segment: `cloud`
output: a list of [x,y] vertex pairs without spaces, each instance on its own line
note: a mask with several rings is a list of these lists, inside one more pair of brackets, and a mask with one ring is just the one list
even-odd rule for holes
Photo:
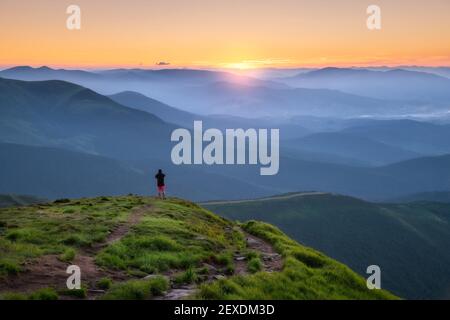
[[159,66],[167,66],[171,64],[169,62],[161,61],[159,62],[157,62],[156,65]]

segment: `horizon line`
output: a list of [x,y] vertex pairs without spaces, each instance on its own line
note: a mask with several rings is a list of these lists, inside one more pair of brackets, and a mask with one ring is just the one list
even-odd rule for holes
[[324,69],[328,68],[347,69],[355,68],[359,69],[370,68],[439,68],[450,68],[450,65],[403,64],[383,65],[362,65],[356,64],[340,65],[336,64],[322,65],[298,65],[281,67],[283,66],[263,66],[247,68],[236,68],[224,66],[212,66],[190,65],[168,65],[160,66],[156,65],[150,66],[116,65],[101,66],[77,65],[62,65],[40,64],[6,64],[4,65],[0,65],[0,70],[3,71],[10,69],[24,67],[35,69],[48,68],[54,70],[74,70],[91,71],[114,70],[120,69],[131,70],[135,69],[142,70],[206,70],[225,70],[247,72],[245,71],[272,70],[284,70],[307,69]]

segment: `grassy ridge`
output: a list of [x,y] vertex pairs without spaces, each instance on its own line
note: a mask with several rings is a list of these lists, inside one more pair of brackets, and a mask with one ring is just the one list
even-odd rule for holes
[[239,276],[220,280],[214,283],[202,285],[197,298],[210,299],[334,299],[396,299],[395,296],[384,290],[368,290],[364,279],[345,266],[310,248],[305,247],[290,239],[278,229],[271,225],[261,222],[251,221],[244,224],[243,228],[248,232],[270,242],[278,252],[282,254],[285,260],[284,269],[280,272],[272,273],[262,272],[249,276]]
[[99,265],[108,268],[125,270],[135,273],[149,274],[165,272],[171,269],[183,270],[201,266],[200,262],[211,260],[221,260],[220,256],[214,253],[230,254],[235,250],[244,247],[243,236],[234,229],[235,225],[228,221],[201,208],[194,204],[181,200],[174,199],[170,201],[152,201],[153,207],[131,231],[124,238],[108,247],[97,255],[96,260]]
[[[26,207],[0,209],[0,284],[9,277],[21,278],[25,263],[38,263],[41,257],[57,254],[61,261],[70,261],[77,257],[91,254],[92,261],[102,270],[113,274],[118,271],[122,277],[112,279],[103,277],[89,283],[83,282],[81,291],[69,292],[64,287],[65,283],[49,283],[47,287],[34,291],[24,290],[0,291],[0,297],[4,299],[54,299],[64,296],[80,299],[87,297],[91,288],[105,290],[105,294],[96,297],[100,299],[151,299],[180,284],[198,285],[199,289],[195,296],[204,299],[390,299],[395,297],[384,291],[370,291],[365,285],[365,280],[343,265],[312,249],[301,246],[273,226],[258,222],[249,222],[241,226],[218,216],[192,203],[178,199],[160,200],[135,196],[127,196],[72,200],[65,200]],[[284,258],[284,269],[279,272],[268,273],[263,271],[259,254],[246,249],[245,235],[243,229],[247,232],[269,241]],[[102,249],[91,251],[97,243],[105,243],[109,235],[136,215],[137,210],[142,214],[123,236]],[[240,276],[233,276],[235,265],[233,257],[237,253],[246,256],[248,272]]]
[[240,221],[255,220],[265,221],[278,227],[290,237],[308,246],[312,247],[345,264],[360,274],[365,275],[367,266],[374,264],[379,265],[382,271],[382,287],[406,298],[424,299],[431,298],[448,298],[448,284],[450,280],[450,253],[448,249],[450,245],[450,204],[428,202],[400,204],[372,203],[346,196],[331,194],[301,194],[280,195],[278,198],[215,204],[205,203],[205,207],[227,218]]

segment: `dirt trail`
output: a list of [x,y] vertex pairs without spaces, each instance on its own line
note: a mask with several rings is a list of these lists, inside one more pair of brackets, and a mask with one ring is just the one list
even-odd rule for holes
[[[69,265],[76,265],[80,267],[82,284],[88,287],[87,299],[94,299],[104,293],[96,288],[96,282],[103,277],[108,277],[118,282],[128,280],[130,276],[120,271],[114,271],[104,270],[95,264],[95,256],[99,251],[123,238],[133,226],[139,223],[146,212],[152,209],[152,205],[146,205],[134,209],[130,214],[126,222],[119,225],[113,230],[103,242],[97,243],[90,247],[79,249],[74,260],[69,263],[60,261],[57,255],[48,255],[40,257],[37,261],[27,263],[24,267],[24,271],[17,276],[12,276],[0,281],[0,292],[32,292],[40,288],[53,287],[60,289],[65,289],[68,276],[66,270]],[[246,238],[246,249],[257,252],[260,256],[262,264],[262,271],[271,272],[281,271],[283,264],[282,258],[269,243],[264,240],[240,230]],[[197,285],[185,285],[179,286],[173,285],[171,289],[163,296],[156,298],[163,300],[175,300],[184,299],[194,294],[197,289]],[[235,275],[248,275],[246,256],[241,252],[235,252],[234,257]],[[220,267],[204,263],[209,270],[209,274],[206,283],[226,277]],[[69,297],[61,296],[60,299],[72,299]],[[172,278],[172,274],[167,277]]]
[[[271,244],[264,240],[248,233],[241,229],[241,232],[246,236],[246,249],[257,252],[260,256],[262,264],[262,271],[269,272],[274,272],[281,271],[283,267],[283,260],[281,255],[277,253]],[[196,292],[197,288],[195,285],[186,285],[182,286],[175,286],[163,296],[156,299],[160,300],[180,300],[188,298]],[[234,261],[235,271],[233,275],[246,275],[250,274],[247,267],[247,258],[239,252],[235,252]],[[211,282],[222,278],[226,278],[226,276],[213,266],[208,264],[203,264],[210,270],[210,274],[206,282]]]
[[127,222],[118,225],[108,236],[104,242],[97,243],[93,244],[91,248],[86,248],[81,250],[80,254],[94,255],[103,248],[108,246],[122,239],[129,231],[133,226],[139,223],[141,219],[145,212],[151,210],[152,205],[145,205],[134,209],[128,217]]
[[58,255],[48,255],[40,257],[37,261],[30,262],[24,265],[24,271],[17,276],[10,276],[0,282],[0,292],[32,292],[40,288],[53,287],[60,289],[66,288],[66,281],[69,276],[66,272],[68,265],[76,265],[80,267],[82,284],[88,286],[88,299],[92,299],[101,294],[102,290],[95,290],[95,284],[97,280],[103,277],[108,277],[118,281],[126,280],[129,276],[119,271],[109,271],[101,268],[95,264],[95,256],[100,250],[124,237],[129,232],[130,228],[138,223],[141,219],[145,212],[151,209],[152,205],[145,205],[132,210],[126,222],[119,225],[110,233],[104,242],[94,244],[92,247],[79,249],[74,260],[70,263],[59,260]]
[[[247,249],[257,252],[260,256],[262,264],[262,271],[270,272],[274,272],[281,271],[283,266],[283,260],[281,255],[277,253],[271,244],[264,240],[255,236],[250,234],[243,231],[246,237]],[[235,274],[244,275],[248,274],[247,265],[247,260],[244,256],[237,254],[235,257],[235,267],[236,269]]]

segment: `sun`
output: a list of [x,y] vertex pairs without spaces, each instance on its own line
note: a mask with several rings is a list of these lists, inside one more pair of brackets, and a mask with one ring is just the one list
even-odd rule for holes
[[234,63],[230,63],[226,65],[226,67],[232,69],[245,70],[254,68],[254,67],[251,63],[245,62],[238,62]]

